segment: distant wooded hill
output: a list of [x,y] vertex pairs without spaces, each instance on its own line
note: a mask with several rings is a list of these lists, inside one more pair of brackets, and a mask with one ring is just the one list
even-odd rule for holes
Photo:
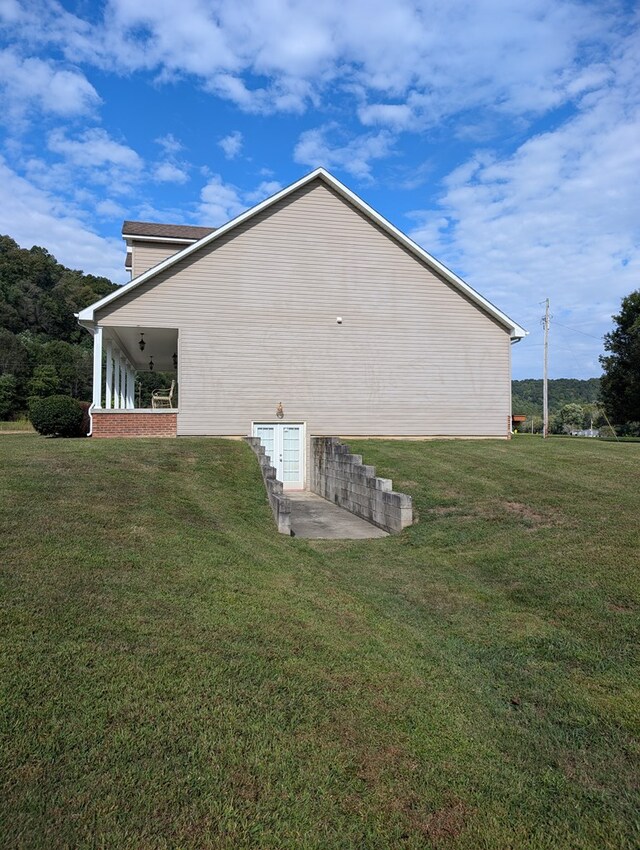
[[90,335],[77,325],[74,313],[114,290],[116,286],[106,278],[93,276],[62,266],[46,249],[36,246],[25,250],[8,236],[0,236],[0,419],[14,417],[24,412],[29,397],[63,393],[87,400],[91,399],[92,347]]
[[[574,403],[581,405],[593,404],[599,401],[600,383],[600,378],[592,378],[584,380],[567,378],[549,380],[549,413],[555,413],[567,404]],[[525,379],[512,381],[512,407],[514,414],[541,415],[543,402],[543,379]]]

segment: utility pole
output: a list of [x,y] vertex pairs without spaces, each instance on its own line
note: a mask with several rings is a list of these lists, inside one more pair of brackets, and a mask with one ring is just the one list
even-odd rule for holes
[[548,346],[549,324],[549,298],[545,299],[545,315],[543,320],[544,334],[544,364],[543,387],[543,438],[548,438],[548,427],[549,423],[548,418]]

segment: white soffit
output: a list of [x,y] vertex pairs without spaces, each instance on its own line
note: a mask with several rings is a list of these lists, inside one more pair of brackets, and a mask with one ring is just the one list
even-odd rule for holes
[[387,220],[327,171],[323,168],[318,168],[282,190],[241,214],[216,230],[159,263],[110,294],[79,312],[77,316],[79,321],[91,322],[95,321],[95,312],[184,259],[197,250],[216,241],[249,219],[272,206],[312,181],[319,178],[374,222],[397,240],[402,245],[509,330],[513,340],[521,339],[529,333],[481,295]]

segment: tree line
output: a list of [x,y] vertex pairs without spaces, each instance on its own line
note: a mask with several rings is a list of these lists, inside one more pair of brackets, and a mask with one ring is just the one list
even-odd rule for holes
[[[598,429],[609,427],[600,399],[601,379],[597,378],[583,379],[550,379],[548,383],[549,397],[549,427],[550,433],[560,434],[592,427]],[[543,379],[525,379],[512,381],[512,409],[514,414],[526,415],[526,420],[518,426],[518,431],[530,433],[542,433],[543,427],[542,409],[543,405]]]
[[60,393],[83,399],[91,399],[92,345],[90,335],[78,325],[73,313],[113,291],[116,287],[110,280],[66,268],[45,249],[37,246],[23,250],[10,236],[0,236],[0,419],[12,418],[26,410],[29,397],[43,397]]
[[[93,345],[91,335],[78,325],[74,313],[119,288],[108,279],[70,269],[59,263],[46,249],[36,246],[24,250],[11,237],[0,235],[0,420],[14,419],[25,415],[31,398],[41,398],[60,394],[86,401],[91,401]],[[148,403],[151,390],[167,379],[162,373],[140,373],[143,403]]]

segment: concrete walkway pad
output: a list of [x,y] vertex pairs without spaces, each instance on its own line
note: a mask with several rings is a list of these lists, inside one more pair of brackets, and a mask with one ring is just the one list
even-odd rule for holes
[[286,495],[291,499],[291,527],[295,536],[308,539],[362,539],[387,537],[388,533],[344,509],[309,491],[287,491]]

